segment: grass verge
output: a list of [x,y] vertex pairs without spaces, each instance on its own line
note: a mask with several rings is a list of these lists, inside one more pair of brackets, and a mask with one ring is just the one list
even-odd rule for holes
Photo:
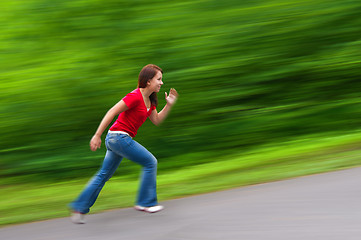
[[[361,142],[361,133],[352,134],[334,137],[312,137],[280,144],[264,146],[257,150],[220,157],[214,160],[214,162],[191,166],[177,170],[158,174],[158,196],[160,201],[197,194],[254,184],[267,182],[324,172],[348,168],[360,165],[361,148],[359,147]],[[75,180],[71,181],[48,184],[31,183],[6,186],[0,188],[0,194],[4,197],[0,198],[0,226],[68,216],[67,204],[79,194],[87,180]],[[105,210],[132,206],[138,186],[138,180],[133,180],[126,177],[114,176],[105,186],[98,200],[92,209],[92,214]]]

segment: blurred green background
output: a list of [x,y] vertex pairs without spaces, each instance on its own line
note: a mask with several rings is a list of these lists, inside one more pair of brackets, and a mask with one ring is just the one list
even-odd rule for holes
[[[359,152],[355,153],[361,140],[361,83],[359,79],[361,55],[361,1],[340,1],[271,0],[263,1],[225,1],[205,0],[201,1],[43,0],[0,1],[0,67],[0,106],[1,110],[0,127],[0,177],[2,190],[24,184],[34,186],[79,180],[83,184],[100,166],[105,150],[104,144],[96,153],[89,151],[89,141],[107,110],[137,86],[138,73],[145,64],[152,63],[158,65],[164,70],[164,84],[159,95],[159,112],[165,103],[164,92],[174,87],[181,95],[168,118],[159,128],[147,121],[139,131],[136,140],[148,148],[159,159],[159,174],[166,176],[183,169],[188,175],[190,166],[210,174],[221,167],[230,166],[224,173],[244,174],[236,167],[245,165],[245,154],[258,153],[251,161],[265,168],[277,165],[290,166],[296,162],[313,161],[309,154],[314,154],[326,161],[338,154],[353,151],[352,157],[346,155],[327,163],[328,168],[316,169],[315,172],[359,165]],[[140,169],[135,164],[127,163],[118,168],[117,175],[136,180]],[[307,146],[308,155],[294,158],[301,146]],[[199,174],[192,177],[191,183],[210,180]],[[312,166],[307,165],[304,172],[292,175],[287,169],[288,176],[312,173]],[[77,188],[69,198],[74,198],[81,188]],[[232,185],[218,184],[216,189]],[[269,160],[275,152],[281,154]],[[179,188],[178,196],[185,189]],[[243,184],[258,182],[253,180]],[[297,166],[294,171],[303,169]],[[254,168],[252,164],[246,170]]]

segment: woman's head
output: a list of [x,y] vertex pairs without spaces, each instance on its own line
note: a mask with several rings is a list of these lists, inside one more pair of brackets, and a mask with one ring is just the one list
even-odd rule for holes
[[[156,85],[163,84],[162,82],[162,78],[163,70],[159,67],[153,64],[149,64],[145,66],[144,66],[140,72],[139,74],[138,81],[138,88],[154,87],[154,91],[150,96],[151,103],[156,106],[157,106],[158,102],[156,92],[160,91],[159,90]],[[157,84],[156,81],[160,81]],[[156,77],[158,79],[153,79]]]
[[144,66],[142,70],[140,71],[138,79],[138,87],[141,88],[146,88],[148,84],[149,81],[155,77],[158,72],[161,72],[163,75],[163,70],[159,67],[153,64],[149,64],[145,66]]

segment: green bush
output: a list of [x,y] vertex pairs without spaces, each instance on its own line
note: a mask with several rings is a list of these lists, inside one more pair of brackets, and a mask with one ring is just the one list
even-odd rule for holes
[[[137,77],[141,67],[151,62],[162,67],[165,73],[163,92],[174,86],[181,96],[167,121],[158,129],[147,122],[140,130],[136,139],[147,147],[163,162],[163,169],[213,161],[212,157],[256,147],[262,144],[288,140],[312,134],[334,134],[353,131],[361,124],[359,67],[361,54],[361,3],[356,1],[302,1],[298,0],[248,1],[144,1],[22,0],[24,1],[1,1],[0,30],[1,97],[0,140],[1,149],[0,177],[20,176],[18,181],[53,180],[83,176],[92,173],[99,165],[105,149],[95,153],[88,151],[88,142],[106,111],[137,85]],[[158,112],[165,103],[164,93],[160,91]],[[122,166],[123,174],[133,173],[133,166]],[[200,152],[203,157],[187,159],[188,154]],[[183,154],[185,159],[174,164],[172,159],[182,159]]]

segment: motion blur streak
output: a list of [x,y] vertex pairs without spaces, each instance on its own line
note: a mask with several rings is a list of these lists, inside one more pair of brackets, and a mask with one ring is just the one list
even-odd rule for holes
[[[181,96],[166,122],[157,128],[148,121],[140,130],[137,139],[159,158],[159,175],[194,165],[210,163],[249,151],[254,151],[292,141],[296,142],[314,138],[323,139],[359,132],[361,124],[361,83],[359,79],[361,55],[361,1],[306,1],[302,0],[224,1],[206,0],[192,1],[56,0],[3,0],[0,4],[2,11],[0,18],[0,91],[1,95],[0,142],[0,177],[3,185],[44,182],[51,183],[76,179],[87,179],[99,166],[104,154],[104,146],[96,153],[89,151],[88,143],[105,112],[136,86],[138,73],[143,66],[149,63],[159,65],[164,71],[164,84],[158,96],[161,108],[165,103],[163,92],[175,87]],[[131,164],[122,164],[117,176],[137,176],[139,169]],[[294,164],[283,157],[282,164],[289,165]]]

